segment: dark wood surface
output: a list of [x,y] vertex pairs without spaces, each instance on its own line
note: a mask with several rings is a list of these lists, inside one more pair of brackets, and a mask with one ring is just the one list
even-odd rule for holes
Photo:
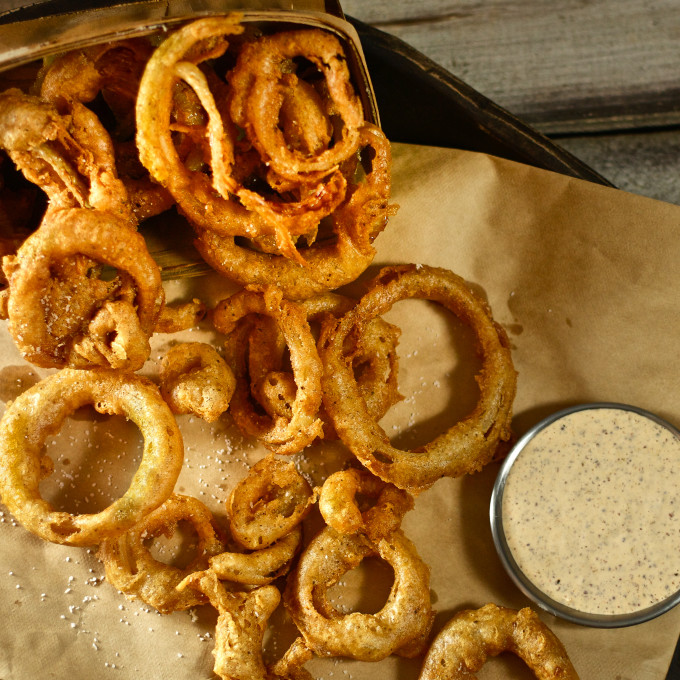
[[680,26],[680,4],[675,0],[441,0],[422,0],[416,3],[405,0],[343,0],[342,5],[347,14],[407,43],[480,93],[544,134],[617,186],[628,191],[680,204]]

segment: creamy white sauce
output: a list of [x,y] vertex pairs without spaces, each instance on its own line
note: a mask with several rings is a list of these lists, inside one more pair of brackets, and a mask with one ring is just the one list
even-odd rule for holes
[[612,408],[595,408],[572,412],[544,428],[524,447],[509,470],[502,498],[503,528],[509,549],[520,569],[533,584],[555,601],[586,613],[610,615],[632,613],[664,600],[680,589],[680,439],[660,424],[634,411]]

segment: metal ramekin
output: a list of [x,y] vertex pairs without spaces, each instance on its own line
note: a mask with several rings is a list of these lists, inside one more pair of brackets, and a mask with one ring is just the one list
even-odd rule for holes
[[632,411],[655,422],[668,430],[680,439],[680,431],[665,420],[650,412],[634,406],[610,402],[597,402],[579,405],[561,410],[549,416],[535,425],[519,439],[503,462],[493,488],[490,505],[490,521],[494,544],[503,565],[510,577],[521,591],[543,609],[558,617],[576,624],[600,628],[615,628],[636,625],[660,616],[680,603],[680,591],[665,599],[649,607],[628,614],[602,615],[583,612],[556,601],[544,593],[523,573],[514,559],[506,540],[503,524],[502,505],[504,491],[507,478],[514,463],[526,445],[541,431],[563,417],[579,411],[602,408]]

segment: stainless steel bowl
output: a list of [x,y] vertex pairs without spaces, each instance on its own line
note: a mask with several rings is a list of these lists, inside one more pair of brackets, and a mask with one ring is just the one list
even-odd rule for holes
[[599,628],[615,628],[635,625],[662,615],[680,602],[680,591],[648,607],[630,613],[620,614],[596,614],[580,611],[555,600],[545,593],[523,573],[515,559],[508,544],[504,527],[503,498],[509,473],[526,446],[542,431],[564,417],[579,411],[606,408],[630,411],[649,419],[665,428],[680,440],[680,432],[672,425],[654,414],[639,408],[624,404],[604,402],[579,405],[559,411],[539,422],[521,437],[503,462],[493,489],[490,505],[490,519],[493,538],[496,549],[506,571],[520,590],[540,607],[556,616],[574,623]]

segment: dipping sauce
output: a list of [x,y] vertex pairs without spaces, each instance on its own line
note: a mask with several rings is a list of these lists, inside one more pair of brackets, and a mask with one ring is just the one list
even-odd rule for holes
[[624,615],[644,610],[680,592],[680,438],[676,432],[644,412],[623,407],[594,406],[568,412],[540,429],[524,444],[507,471],[500,506],[504,538],[517,567],[530,582],[552,600],[580,612],[597,615]]

